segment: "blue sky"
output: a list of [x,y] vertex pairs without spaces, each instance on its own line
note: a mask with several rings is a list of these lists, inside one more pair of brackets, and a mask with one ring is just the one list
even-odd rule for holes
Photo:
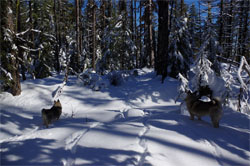
[[198,3],[198,0],[183,0],[186,2],[184,3],[190,4],[194,3]]

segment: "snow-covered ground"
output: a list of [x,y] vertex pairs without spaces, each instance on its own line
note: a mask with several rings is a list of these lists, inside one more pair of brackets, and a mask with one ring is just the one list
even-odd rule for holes
[[135,166],[149,165],[156,166],[191,166],[249,165],[250,154],[249,149],[249,116],[224,107],[224,115],[218,129],[212,127],[209,117],[204,117],[202,121],[195,120],[191,121],[186,113],[180,111],[180,102],[175,103],[178,82],[170,77],[162,85],[159,77],[155,76],[155,73],[148,69],[139,70],[139,76],[135,77],[131,76],[120,86],[110,86],[100,91],[94,91],[89,88],[81,86],[74,76],[69,77],[69,82],[63,87],[63,92],[59,98],[62,104],[63,112],[60,120],[54,123],[48,128],[42,127],[41,108],[51,108],[54,92],[63,81],[63,75],[57,75],[44,79],[26,81],[22,83],[22,94],[16,98],[7,93],[0,94],[0,104],[1,128],[0,139],[1,165],[60,165],[69,166],[73,165],[96,166],[128,165]]

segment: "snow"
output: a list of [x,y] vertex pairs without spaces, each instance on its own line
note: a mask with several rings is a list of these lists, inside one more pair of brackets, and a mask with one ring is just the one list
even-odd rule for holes
[[26,33],[30,31],[30,28],[28,28],[28,29],[22,32],[18,33],[16,33],[16,36],[24,35]]
[[11,8],[9,6],[8,8],[8,14],[12,14],[13,12]]
[[[249,133],[249,116],[224,107],[224,114],[218,129],[212,127],[209,117],[204,117],[202,121],[195,120],[191,121],[187,113],[183,114],[180,110],[180,102],[174,100],[178,94],[177,89],[179,84],[177,80],[168,77],[163,85],[161,79],[150,69],[138,70],[138,77],[130,76],[119,86],[110,86],[99,91],[95,91],[78,83],[76,76],[69,76],[67,84],[63,83],[64,74],[54,74],[50,78],[22,81],[22,95],[14,97],[6,92],[0,94],[1,124],[0,141],[1,165],[61,165],[65,166],[80,165],[94,166],[101,165],[120,165],[137,166],[148,165],[159,166],[166,165],[170,166],[185,165],[199,166],[224,165],[249,165]],[[54,97],[59,98],[62,104],[63,112],[60,119],[47,128],[42,127],[41,108],[51,108]]]
[[240,82],[242,88],[246,89],[247,91],[247,86],[244,82],[241,76],[242,69],[244,64],[246,64],[247,67],[245,68],[248,68],[248,65],[246,60],[244,56],[242,56],[239,68],[237,73],[239,82]]

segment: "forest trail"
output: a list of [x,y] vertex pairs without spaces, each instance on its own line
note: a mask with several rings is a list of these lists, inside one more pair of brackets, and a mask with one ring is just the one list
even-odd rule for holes
[[106,165],[150,166],[173,165],[202,165],[206,166],[215,165],[248,165],[249,155],[249,116],[225,109],[220,128],[213,128],[209,118],[205,116],[202,121],[195,120],[191,121],[188,116],[181,114],[178,101],[176,104],[174,100],[177,95],[176,89],[178,84],[176,80],[169,78],[162,85],[159,77],[155,76],[155,73],[148,69],[139,70],[139,77],[130,77],[120,86],[111,86],[100,91],[94,91],[81,85],[75,77],[71,76],[60,97],[63,109],[63,113],[60,120],[54,123],[48,128],[42,127],[41,114],[41,109],[51,107],[54,90],[60,86],[63,75],[55,75],[46,79],[26,81],[22,83],[23,93],[18,97],[13,97],[7,93],[0,94],[1,113],[1,130],[0,139],[1,165],[62,165],[66,166],[81,165],[93,166]]

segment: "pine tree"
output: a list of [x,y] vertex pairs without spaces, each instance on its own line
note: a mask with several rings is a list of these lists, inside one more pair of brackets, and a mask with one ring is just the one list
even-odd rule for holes
[[198,50],[199,44],[199,24],[200,26],[199,21],[197,10],[194,3],[193,3],[190,7],[188,15],[188,18],[187,23],[188,29],[190,36],[190,40],[189,40],[191,44],[191,47],[194,53],[195,52]]
[[212,64],[212,69],[218,74],[220,74],[220,65],[218,60],[217,59],[217,54],[218,56],[221,52],[221,48],[219,44],[218,43],[217,38],[218,38],[215,26],[213,20],[214,20],[214,16],[212,13],[213,8],[216,6],[216,0],[210,1],[212,0],[203,0],[203,2],[205,5],[207,14],[206,21],[204,24],[205,28],[202,37],[204,41],[199,51],[200,53],[203,51],[205,51],[207,55],[207,57],[210,61]]
[[105,43],[105,47],[102,51],[102,55],[103,55],[101,59],[98,63],[98,67],[100,71],[101,72],[105,70],[113,71],[114,70],[123,70],[132,69],[135,67],[136,63],[136,56],[135,58],[136,49],[135,44],[131,37],[132,35],[131,33],[130,28],[127,10],[127,6],[125,1],[119,1],[118,6],[118,11],[113,8],[113,12],[108,26],[104,30],[105,32],[102,39],[102,43]]
[[16,33],[14,21],[13,4],[14,6],[13,1],[5,0],[1,2],[1,54],[1,79],[3,82],[1,86],[1,89],[5,90],[9,90],[13,96],[16,96],[21,94],[21,87],[20,80],[19,65],[20,63],[18,55],[18,51],[16,39]]
[[174,31],[171,32],[170,37],[171,40],[168,52],[168,75],[174,78],[177,78],[179,73],[185,76],[187,75],[187,71],[189,70],[189,66],[193,55],[193,49],[192,51],[190,40],[191,36],[189,33],[187,25],[187,18],[186,18],[180,17],[182,18],[175,18],[171,21],[173,21],[173,27]]

